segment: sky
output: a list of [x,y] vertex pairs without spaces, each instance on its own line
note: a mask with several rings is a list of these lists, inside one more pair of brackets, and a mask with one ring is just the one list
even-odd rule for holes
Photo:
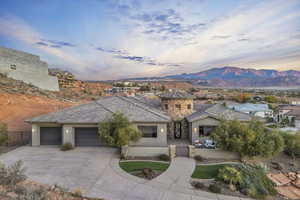
[[90,80],[105,80],[135,77],[146,77],[198,72],[216,67],[233,66],[246,68],[287,70],[291,69],[300,70],[300,0],[1,0],[0,11],[0,46],[11,48],[39,55],[43,61],[47,62],[50,68],[60,68],[73,72],[79,79]]

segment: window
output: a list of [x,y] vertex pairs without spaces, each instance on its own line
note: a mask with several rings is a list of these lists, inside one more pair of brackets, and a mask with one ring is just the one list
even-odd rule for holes
[[191,104],[188,104],[187,107],[187,109],[191,109]]
[[9,69],[16,70],[16,65],[15,64],[11,64],[10,67],[11,68]]
[[167,109],[168,111],[168,104],[166,104],[164,106],[166,111]]
[[151,137],[149,138],[153,137],[157,137],[157,126],[138,126],[138,129],[142,132],[142,136],[147,138]]
[[180,110],[181,110],[181,105],[180,104],[176,104],[175,107]]

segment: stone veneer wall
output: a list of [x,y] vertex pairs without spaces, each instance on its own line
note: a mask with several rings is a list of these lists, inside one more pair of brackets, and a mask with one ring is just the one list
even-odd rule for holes
[[[162,99],[162,109],[166,112],[175,120],[180,120],[185,117],[193,113],[193,99]],[[176,104],[181,105],[181,107],[180,109],[175,106],[178,105]],[[165,108],[166,103],[168,105],[168,109]],[[191,105],[191,109],[188,109],[188,105]]]
[[48,67],[47,63],[40,60],[39,56],[34,55],[19,51],[11,49],[0,47],[0,73],[4,74],[11,78],[25,82],[33,85],[42,89],[54,91],[58,91],[59,87],[57,77],[48,75]]

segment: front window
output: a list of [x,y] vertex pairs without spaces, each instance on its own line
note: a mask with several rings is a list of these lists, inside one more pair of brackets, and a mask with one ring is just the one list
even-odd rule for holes
[[188,104],[187,107],[187,109],[191,109],[191,104]]
[[180,104],[176,104],[175,107],[179,110],[181,110],[181,105]]
[[165,110],[168,110],[168,104],[163,105],[165,106]]
[[15,64],[11,64],[10,67],[11,68],[9,69],[16,70],[16,65]]
[[151,137],[149,138],[154,138],[152,137],[156,138],[157,136],[157,126],[138,126],[138,129],[142,132],[142,136],[147,138]]

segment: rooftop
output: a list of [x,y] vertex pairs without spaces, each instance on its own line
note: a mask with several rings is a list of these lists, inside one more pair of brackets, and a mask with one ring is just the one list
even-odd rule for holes
[[87,104],[84,104],[66,109],[56,112],[44,115],[38,116],[26,121],[32,123],[94,123],[98,123],[106,119],[116,112],[122,112],[130,121],[135,122],[166,122],[170,121],[170,117],[166,115],[163,111],[156,109],[141,102],[134,98],[128,97],[115,96],[111,97],[106,97],[97,101],[92,102]]
[[194,96],[188,93],[179,91],[175,91],[171,92],[168,92],[160,94],[159,97],[163,99],[193,99],[194,97]]

